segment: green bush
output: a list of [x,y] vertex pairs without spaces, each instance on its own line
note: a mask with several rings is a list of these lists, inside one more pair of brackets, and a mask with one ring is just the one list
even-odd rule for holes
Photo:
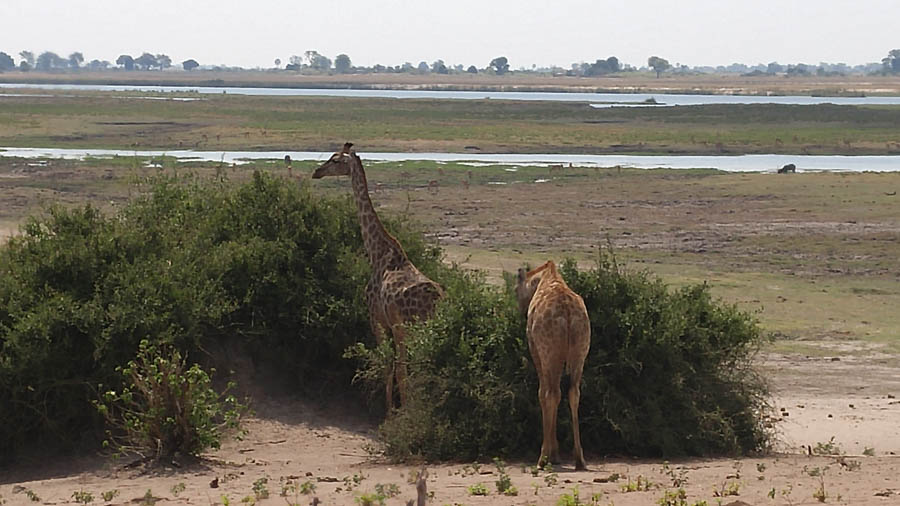
[[[179,453],[195,456],[210,448],[219,448],[223,431],[228,429],[237,430],[242,416],[247,410],[233,395],[220,394],[213,389],[210,377],[197,363],[189,367],[178,351],[168,346],[168,352],[146,340],[142,340],[136,358],[117,370],[122,374],[123,386],[121,390],[108,390],[101,393],[101,400],[94,402],[112,429],[106,442],[118,453],[134,453],[153,460],[172,457]],[[231,381],[227,388],[233,388],[235,384]]]
[[[12,457],[24,443],[62,445],[101,426],[102,420],[91,406],[98,383],[118,391],[123,380],[116,370],[135,358],[143,338],[158,346],[172,345],[192,364],[209,359],[201,350],[211,343],[237,341],[242,349],[266,369],[279,371],[290,387],[322,392],[321,386],[347,391],[356,366],[341,355],[354,342],[372,339],[362,293],[370,271],[363,252],[355,206],[349,198],[314,197],[306,187],[257,172],[249,183],[238,185],[219,180],[160,176],[138,187],[139,197],[109,216],[92,207],[49,209],[45,216],[32,218],[0,251],[0,429],[0,459]],[[411,224],[395,219],[387,222],[420,267],[430,273],[440,268],[440,250],[428,246]]]
[[[592,321],[592,345],[585,367],[580,410],[582,441],[589,454],[625,453],[646,456],[741,454],[763,449],[769,439],[761,421],[766,408],[766,387],[749,364],[763,338],[754,319],[736,308],[713,301],[705,284],[672,291],[647,273],[621,270],[610,256],[602,255],[592,270],[580,271],[568,260],[560,268],[571,287],[584,298]],[[486,286],[477,275],[455,271],[455,280],[446,284],[448,295],[431,321],[412,327],[409,340],[410,402],[384,423],[381,430],[387,454],[400,459],[414,455],[442,459],[469,459],[503,455],[537,455],[541,437],[536,377],[524,337],[524,319],[516,310],[510,285],[503,291]],[[562,448],[571,448],[570,420],[563,400],[559,426]],[[371,367],[378,362],[370,351]]]

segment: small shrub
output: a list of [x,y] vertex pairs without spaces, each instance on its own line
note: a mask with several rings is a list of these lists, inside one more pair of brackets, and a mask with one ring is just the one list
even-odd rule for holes
[[842,455],[843,451],[839,444],[834,441],[835,437],[833,435],[828,442],[817,442],[816,446],[812,449],[812,453],[816,455],[833,456]]
[[252,488],[254,495],[257,500],[261,500],[269,497],[269,492],[267,487],[268,479],[266,476],[255,481],[254,482]]
[[475,484],[470,486],[467,489],[470,495],[479,496],[487,496],[489,493],[487,488],[484,484],[480,483]]
[[120,391],[104,391],[102,400],[96,403],[98,409],[107,419],[113,428],[108,441],[117,452],[133,453],[157,459],[181,453],[187,455],[198,455],[206,449],[220,447],[221,430],[238,428],[241,415],[246,409],[232,396],[224,397],[212,388],[209,375],[198,365],[188,366],[176,349],[164,351],[144,339],[140,344],[137,358],[120,370],[126,386]]
[[101,493],[101,496],[105,502],[110,502],[116,497],[120,494],[119,493],[118,489],[112,489],[114,490],[106,491]]
[[375,485],[375,490],[376,494],[385,498],[392,498],[398,496],[401,492],[399,487],[396,483],[384,484],[379,483]]
[[88,504],[94,502],[94,498],[92,493],[83,490],[79,490],[74,492],[71,496],[75,501],[77,503],[84,504]]

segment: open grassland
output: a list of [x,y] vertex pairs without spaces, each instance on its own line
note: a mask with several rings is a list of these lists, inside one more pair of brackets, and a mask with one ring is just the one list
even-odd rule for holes
[[362,74],[306,75],[284,71],[200,71],[194,72],[111,71],[66,73],[14,72],[0,74],[0,82],[15,83],[102,84],[199,86],[388,89],[545,91],[573,92],[724,94],[761,95],[867,96],[900,94],[900,79],[896,76],[806,76],[802,77],[715,75],[679,75],[665,74],[657,79],[654,73],[633,72],[594,77],[573,77],[516,73],[499,76],[487,74]]
[[347,138],[370,151],[418,151],[492,153],[744,154],[749,153],[816,154],[900,154],[900,107],[758,105],[712,105],[685,107],[630,108],[597,109],[583,103],[483,100],[442,100],[311,97],[273,97],[189,94],[193,101],[153,100],[153,95],[115,92],[46,92],[30,90],[15,96],[0,96],[0,146],[75,148],[328,151]]
[[[757,313],[766,328],[782,338],[776,345],[786,350],[831,340],[867,340],[900,352],[900,317],[895,309],[900,303],[898,255],[900,248],[900,221],[896,192],[900,184],[900,173],[732,174],[709,170],[659,170],[564,168],[500,165],[478,167],[461,163],[391,162],[369,164],[369,180],[375,202],[386,212],[413,215],[447,251],[450,260],[487,271],[493,280],[525,263],[566,256],[590,262],[598,248],[611,243],[619,258],[633,268],[648,268],[674,285],[708,281],[716,295]],[[288,174],[279,160],[234,167],[205,163],[177,163],[172,158],[152,160],[163,169],[147,167],[151,160],[122,157],[85,161],[0,159],[0,225],[8,235],[28,216],[50,203],[76,204],[89,202],[106,209],[128,199],[134,191],[128,182],[160,170],[224,174],[235,180],[245,179],[254,168]],[[347,192],[346,180],[325,180],[313,183],[324,192]],[[314,163],[294,163],[293,175],[305,178]]]

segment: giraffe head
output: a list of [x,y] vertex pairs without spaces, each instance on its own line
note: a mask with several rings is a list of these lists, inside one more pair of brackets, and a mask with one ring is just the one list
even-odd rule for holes
[[349,175],[351,164],[356,158],[356,153],[352,149],[353,143],[346,142],[340,151],[333,154],[330,159],[317,168],[311,178],[316,179],[328,176],[340,176]]
[[526,268],[518,268],[517,281],[515,291],[519,309],[522,314],[527,314],[528,308],[536,290],[540,280],[540,275],[534,273],[534,271],[529,272]]

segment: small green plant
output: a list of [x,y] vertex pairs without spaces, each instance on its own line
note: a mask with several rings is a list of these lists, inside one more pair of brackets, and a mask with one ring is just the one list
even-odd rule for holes
[[767,467],[765,463],[757,463],[756,468],[759,473],[764,473]]
[[640,475],[636,479],[633,483],[630,478],[627,483],[621,486],[621,490],[624,492],[649,491],[652,485],[653,486],[652,482]]
[[580,500],[579,495],[579,490],[577,486],[573,490],[571,494],[564,493],[557,501],[557,506],[579,506],[583,504]]
[[300,485],[300,493],[304,495],[308,495],[313,493],[316,488],[316,484],[313,482],[308,480],[301,484]]
[[841,448],[838,444],[834,442],[835,437],[833,435],[827,443],[818,442],[814,448],[812,449],[812,453],[816,455],[835,456],[843,454],[843,452]]
[[71,496],[75,501],[76,503],[85,504],[93,503],[94,499],[92,493],[83,490],[79,490],[74,492]]
[[545,484],[549,487],[553,487],[557,485],[558,481],[558,475],[555,473],[550,473],[546,475],[545,474],[544,480]]
[[120,494],[118,489],[112,489],[114,490],[105,491],[101,493],[101,495],[102,499],[106,502],[110,502],[116,497]]
[[39,496],[32,490],[30,489],[25,489],[25,494],[28,498],[30,500],[34,502],[40,502],[41,500]]
[[184,482],[179,482],[171,487],[170,492],[176,497],[182,492],[186,491],[186,486]]
[[384,484],[379,483],[375,485],[375,490],[376,494],[385,498],[392,498],[397,496],[401,493],[400,489],[398,485],[394,483]]
[[816,500],[823,503],[827,501],[828,495],[826,491],[825,481],[826,475],[829,469],[829,465],[821,468],[815,467],[807,470],[806,466],[804,466],[804,471],[811,477],[818,478],[818,485],[812,495]]
[[488,491],[485,485],[479,482],[475,484],[468,487],[468,491],[470,495],[479,496],[487,496],[489,492]]
[[223,495],[222,494],[221,499],[223,506],[230,506],[231,502],[230,501],[230,497],[227,495]]
[[265,499],[269,497],[269,492],[267,488],[268,478],[264,477],[254,481],[252,488],[254,495],[256,499]]
[[140,506],[154,506],[160,499],[154,496],[151,489],[148,488],[144,495],[140,499]]
[[875,455],[875,449],[872,447],[865,447],[862,453],[865,456],[870,457],[874,457]]
[[723,482],[720,488],[714,491],[714,497],[720,497],[736,496],[740,495],[740,482],[734,481],[730,481],[728,482]]
[[254,496],[248,495],[241,499],[241,503],[246,504],[250,506],[255,506],[257,502],[257,500]]
[[499,494],[513,496],[518,495],[518,492],[516,488],[512,486],[511,479],[507,472],[505,461],[495,457],[493,460],[498,472],[498,479],[495,483]]
[[381,496],[376,493],[369,493],[365,494],[362,494],[356,497],[354,501],[363,506],[368,506],[383,505],[385,498]]
[[[209,448],[219,448],[222,431],[228,428],[237,429],[247,408],[231,396],[217,393],[212,387],[210,375],[196,364],[189,367],[179,351],[173,347],[160,347],[144,338],[140,344],[136,358],[117,370],[122,375],[125,385],[121,390],[106,390],[95,406],[114,430],[108,432],[109,438],[104,444],[112,447],[118,452],[131,452],[156,459],[171,457],[177,453],[196,455]],[[226,390],[235,387],[231,381]]]
[[367,478],[363,473],[354,473],[353,477],[349,476],[343,478],[344,488],[348,492],[353,490],[359,487],[362,482]]

